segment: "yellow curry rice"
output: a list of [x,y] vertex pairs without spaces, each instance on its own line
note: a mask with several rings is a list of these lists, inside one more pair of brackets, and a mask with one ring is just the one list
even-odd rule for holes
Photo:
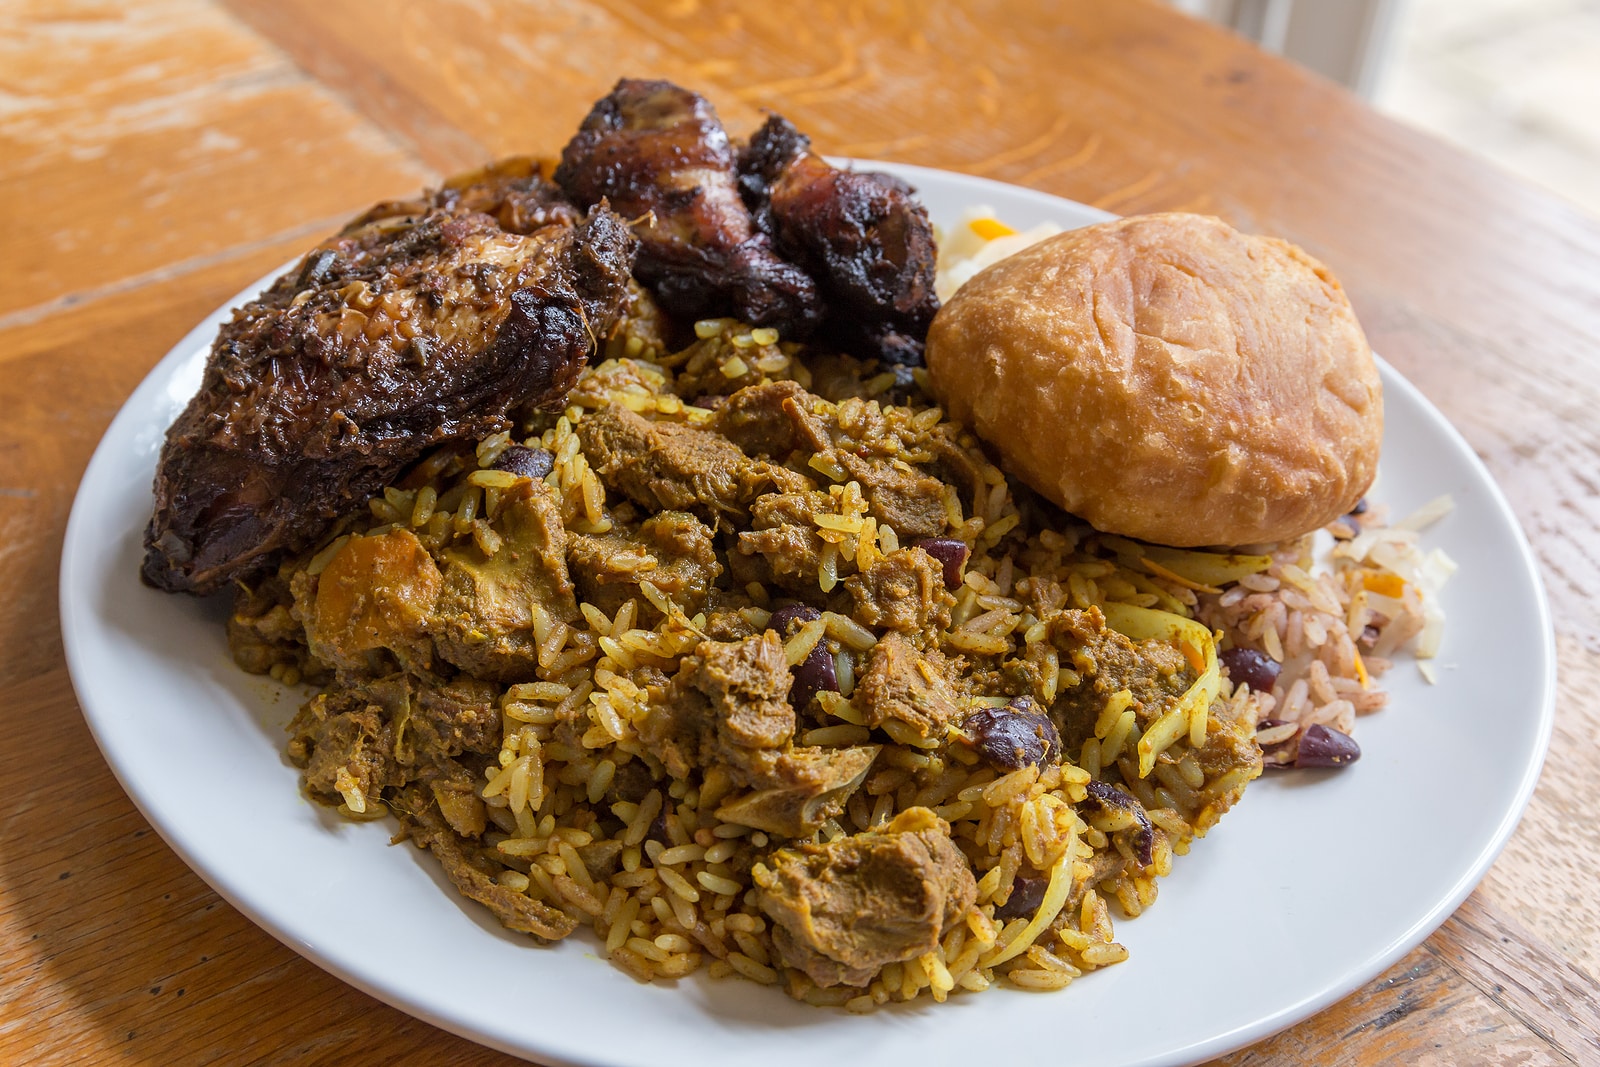
[[[289,749],[311,792],[357,820],[396,815],[406,836],[434,851],[460,889],[513,928],[548,938],[588,925],[610,961],[639,980],[738,975],[808,1001],[853,1009],[1004,984],[1043,991],[1125,958],[1111,915],[1136,916],[1157,899],[1157,880],[1240,796],[1262,767],[1255,729],[1280,700],[1230,683],[1217,664],[1218,640],[1309,658],[1287,703],[1333,717],[1378,706],[1346,624],[1361,623],[1348,573],[1309,579],[1306,543],[1249,556],[1173,553],[1098,535],[1011,484],[972,438],[927,403],[919,376],[808,350],[728,320],[700,322],[688,347],[669,352],[649,314],[627,319],[556,416],[537,416],[470,449],[438,451],[272,578],[239,593],[229,635],[240,665],[318,687],[294,722]],[[971,887],[920,950],[837,984],[800,965],[774,896],[800,862],[844,841],[882,842],[901,834],[946,839],[969,871]],[[686,743],[666,710],[721,648],[757,649],[767,639],[787,672],[826,657],[832,673],[797,709],[775,748],[731,748],[725,731]],[[667,434],[650,447],[678,447],[685,430],[749,442],[773,411],[794,441],[729,482],[726,510],[652,506],[637,454],[606,450],[605,433]],[[853,758],[866,769],[837,789],[772,800],[741,761]],[[933,712],[888,714],[861,689],[885,671],[892,645],[920,665]],[[1022,760],[998,757],[979,727],[1020,708],[1048,713],[1056,747]],[[493,574],[544,567],[543,592],[497,600]],[[736,417],[740,404],[784,383],[780,403]],[[878,575],[922,574],[923,588],[876,589]],[[968,558],[941,568],[936,541],[960,543]],[[904,514],[922,538],[883,519]],[[775,611],[793,623],[769,639]]]

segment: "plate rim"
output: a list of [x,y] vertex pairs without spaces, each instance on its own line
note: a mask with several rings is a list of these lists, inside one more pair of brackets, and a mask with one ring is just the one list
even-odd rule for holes
[[[214,318],[258,295],[297,259],[248,285],[196,324],[155,363],[117,411],[79,480],[63,540],[58,592],[63,649],[74,694],[93,738],[121,788],[170,849],[221,897],[281,943],[325,971],[394,1008],[468,1040],[523,1058],[534,1056],[561,1065],[619,1062],[584,1053],[571,1042],[512,1044],[464,1019],[436,1011],[424,1001],[378,983],[280,924],[260,908],[227,877],[153,815],[154,800],[137,788],[113,755],[85,696],[86,654],[79,633],[93,608],[70,595],[80,586],[79,570],[89,567],[83,549],[90,506],[84,498],[97,468],[111,465],[107,443],[124,422],[140,424],[131,400],[156,378],[169,374],[169,365],[210,346]],[[1430,422],[1432,430],[1449,441],[1467,460],[1486,489],[1494,511],[1504,518],[1517,550],[1517,565],[1527,578],[1539,627],[1542,662],[1537,695],[1527,702],[1538,710],[1532,756],[1522,769],[1512,801],[1472,861],[1443,896],[1355,972],[1321,990],[1247,1024],[1202,1039],[1169,1056],[1128,1061],[1130,1067],[1177,1067],[1233,1052],[1301,1022],[1361,988],[1428,937],[1458,909],[1503,852],[1533,796],[1545,762],[1553,732],[1557,676],[1555,637],[1550,606],[1535,552],[1503,491],[1465,438],[1416,385],[1380,357],[1386,390],[1398,386]],[[1102,209],[1038,190],[958,171],[869,159],[835,158],[836,164],[893,173],[912,182],[957,180],[979,197],[986,188],[1012,199],[1021,195],[1048,210],[1068,210],[1109,220],[1119,217]]]

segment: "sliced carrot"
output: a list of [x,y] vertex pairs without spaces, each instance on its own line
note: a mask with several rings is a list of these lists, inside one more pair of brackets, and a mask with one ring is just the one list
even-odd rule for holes
[[1014,235],[1017,231],[996,219],[992,218],[978,218],[969,222],[969,226],[974,233],[986,240],[992,240],[999,237]]
[[1390,573],[1370,572],[1363,576],[1363,584],[1366,589],[1384,596],[1398,598],[1403,595],[1405,582],[1400,576]]

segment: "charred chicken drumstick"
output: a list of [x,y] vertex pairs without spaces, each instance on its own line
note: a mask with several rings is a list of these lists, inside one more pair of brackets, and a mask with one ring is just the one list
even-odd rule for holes
[[160,589],[204,594],[268,568],[281,552],[304,548],[338,516],[359,505],[430,447],[496,431],[513,405],[561,402],[625,297],[635,242],[622,218],[600,206],[575,226],[556,223],[526,235],[508,232],[489,215],[457,206],[379,217],[324,243],[222,328],[208,359],[201,389],[168,431],[156,476],[154,513],[145,536],[144,580]]

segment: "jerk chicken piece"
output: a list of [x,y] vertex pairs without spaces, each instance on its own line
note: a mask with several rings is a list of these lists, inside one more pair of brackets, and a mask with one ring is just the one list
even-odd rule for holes
[[845,351],[897,365],[920,365],[927,329],[940,305],[934,289],[936,251],[931,222],[909,187],[889,175],[837,169],[809,150],[809,139],[783,117],[773,114],[752,138],[741,160],[740,188],[763,230],[775,239],[779,252],[817,278],[829,309],[828,330]]
[[777,255],[768,236],[757,229],[737,187],[737,156],[713,108],[702,96],[667,82],[625,79],[595,105],[563,152],[554,179],[576,203],[585,207],[607,199],[614,209],[632,219],[641,244],[636,273],[668,312],[691,317],[731,313],[751,325],[775,327],[796,338],[812,332],[820,319],[821,305],[812,277]]
[[440,187],[415,198],[380,202],[344,227],[346,233],[382,219],[423,215],[434,209],[469,210],[491,215],[506,232],[526,235],[548,226],[575,226],[581,221],[584,213],[569,202],[559,187],[542,176],[538,161],[530,157],[514,156],[493,162],[478,169],[453,176]]
[[419,216],[386,217],[329,240],[224,325],[211,351],[200,390],[168,431],[155,482],[155,510],[145,536],[144,580],[161,589],[203,594],[266,569],[280,552],[301,548],[425,451],[445,442],[479,437],[500,428],[509,407],[530,402],[559,406],[625,297],[635,242],[623,220],[601,206],[575,227],[547,226],[529,237],[506,232],[488,215],[464,209],[432,209]]

